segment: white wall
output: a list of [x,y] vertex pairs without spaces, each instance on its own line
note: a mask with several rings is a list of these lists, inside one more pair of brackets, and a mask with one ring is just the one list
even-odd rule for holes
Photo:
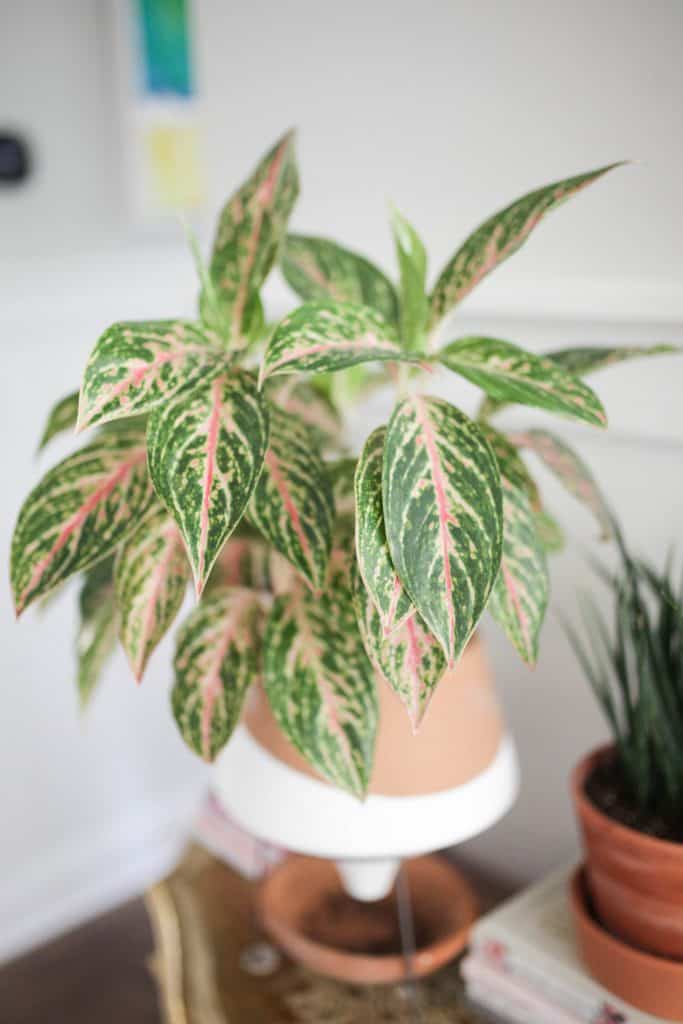
[[[483,329],[540,348],[553,343],[683,341],[680,173],[683,145],[675,108],[683,92],[683,70],[676,56],[683,26],[681,4],[558,2],[347,3],[341,7],[310,2],[229,4],[205,0],[197,5],[212,210],[271,140],[291,123],[299,124],[303,194],[294,219],[297,228],[334,235],[392,266],[384,203],[390,196],[417,223],[429,245],[435,270],[465,232],[498,206],[538,183],[626,156],[637,160],[553,215],[524,250],[469,298],[455,330]],[[63,447],[36,463],[33,454],[45,407],[73,385],[98,332],[113,318],[191,312],[194,292],[191,264],[181,244],[137,233],[126,220],[107,5],[80,0],[15,0],[0,8],[0,124],[22,125],[36,142],[37,176],[25,190],[0,192],[0,343],[4,360],[0,409],[5,484],[0,495],[3,552],[22,496]],[[0,633],[4,689],[0,759],[0,955],[8,954],[131,890],[165,867],[206,774],[182,745],[168,712],[169,646],[155,656],[144,685],[137,691],[120,656],[113,664],[85,724],[78,721],[72,679],[73,594],[43,616],[31,612],[15,626],[7,592],[0,587]],[[508,716],[520,746],[525,784],[517,808],[492,832],[469,845],[467,854],[518,880],[530,877],[573,849],[573,828],[565,789],[571,762],[605,731],[552,612],[539,666],[528,674],[491,625],[485,627]],[[609,435],[567,428],[617,504],[633,543],[656,557],[676,538],[683,508],[681,388],[683,365],[669,358],[615,369],[595,380],[612,420]],[[575,542],[555,564],[554,605],[571,610],[577,585],[587,578],[581,549],[593,541],[592,523],[550,485],[548,502],[569,526]],[[439,385],[469,408],[473,390],[453,381]],[[288,293],[276,281],[269,290],[274,310],[281,309]]]

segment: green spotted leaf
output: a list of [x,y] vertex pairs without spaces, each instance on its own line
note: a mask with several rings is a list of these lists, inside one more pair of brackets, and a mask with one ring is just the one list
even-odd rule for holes
[[219,376],[153,411],[148,422],[147,438],[149,470],[157,493],[179,527],[187,548],[198,595],[202,591],[221,548],[243,515],[262,468],[268,441],[268,418],[266,405],[249,373],[236,370]]
[[363,582],[355,562],[352,574],[353,598],[359,628],[367,653],[380,676],[385,680],[405,705],[414,731],[419,727],[435,689],[446,669],[446,658],[438,643],[414,609],[408,615],[399,626],[387,635],[378,612]]
[[343,429],[340,415],[330,399],[317,391],[306,380],[296,381],[292,376],[283,383],[278,381],[278,386],[273,388],[271,396],[273,402],[286,412],[291,413],[304,423],[309,429],[313,443],[318,449],[339,448]]
[[12,541],[11,558],[11,581],[17,615],[38,598],[73,574],[85,569],[110,553],[132,532],[140,518],[150,507],[154,494],[147,471],[144,440],[139,433],[121,430],[110,434],[102,434],[92,443],[65,459],[47,473],[26,499],[19,514]]
[[247,180],[228,200],[220,215],[209,268],[211,287],[209,291],[204,287],[200,303],[203,319],[222,332],[228,331],[233,345],[238,345],[242,337],[254,332],[259,316],[259,301],[258,292],[275,262],[291,211],[298,196],[299,184],[294,151],[294,134],[289,132],[266,154]]
[[502,477],[504,521],[503,550],[500,571],[495,583],[488,605],[490,612],[499,623],[525,662],[532,666],[536,664],[540,631],[548,604],[549,582],[545,551],[537,533],[535,517],[526,494]]
[[120,641],[127,655],[136,680],[140,681],[150,656],[171,625],[181,607],[190,575],[190,570],[182,538],[177,527],[163,506],[156,502],[151,512],[146,515],[120,549],[115,564],[115,594],[120,616]]
[[64,397],[53,406],[48,415],[38,446],[38,452],[42,451],[52,438],[61,433],[75,430],[77,420],[79,393],[76,391]]
[[454,307],[491,271],[520,248],[545,214],[619,164],[613,164],[542,187],[524,196],[491,217],[476,229],[456,252],[440,274],[430,298],[430,324],[435,325]]
[[179,321],[155,321],[151,322],[119,322],[107,329],[97,342],[86,366],[81,391],[78,416],[78,431],[92,425],[148,412],[158,406],[170,402],[180,391],[197,383],[218,364],[225,364],[226,358],[217,335],[191,322]]
[[178,634],[174,665],[174,684],[171,695],[172,709],[181,734],[186,743],[207,762],[211,762],[226,744],[238,722],[246,694],[251,683],[260,680],[263,612],[256,596],[251,591],[240,588],[226,588],[204,598],[186,619]]
[[77,687],[80,706],[83,711],[90,702],[100,679],[103,668],[115,650],[119,622],[114,593],[113,576],[113,560],[108,558],[98,563],[85,573],[84,582],[79,595],[79,620],[76,638],[77,672]]
[[517,447],[505,436],[487,424],[478,424],[479,428],[489,443],[496,457],[501,476],[506,478],[512,485],[520,489],[526,494],[533,509],[538,509],[540,505],[540,499],[537,486],[520,455]]
[[589,508],[595,517],[600,527],[602,539],[609,539],[612,534],[612,520],[608,505],[592,473],[581,457],[561,439],[548,431],[537,429],[533,429],[508,435],[515,445],[532,450],[563,485],[567,491]]
[[549,554],[558,553],[564,549],[565,545],[565,539],[563,531],[553,516],[544,508],[540,508],[534,512],[535,528],[537,536],[545,551]]
[[457,409],[441,399],[417,396],[403,399],[394,410],[386,434],[382,477],[385,526],[392,560],[417,610],[443,649],[451,665],[457,660],[485,608],[500,566],[503,525],[501,483],[495,455],[478,427]]
[[398,302],[394,287],[385,274],[365,258],[327,239],[293,234],[287,234],[281,254],[281,265],[284,276],[291,288],[304,300],[330,300],[370,306],[377,310],[389,321],[395,323],[398,319]]
[[[572,375],[580,377],[602,370],[616,364],[636,358],[679,353],[681,347],[665,344],[657,344],[650,346],[624,346],[616,347],[594,346],[582,346],[551,350],[540,354],[546,359],[550,360]],[[487,396],[481,405],[480,414],[481,418],[487,418],[499,412],[510,403]]]
[[401,336],[403,345],[409,352],[421,349],[429,310],[429,304],[426,292],[427,255],[424,247],[414,228],[410,224],[396,209],[392,209],[391,216],[392,228],[400,273],[400,314]]
[[468,337],[445,346],[439,354],[439,359],[445,366],[469,380],[496,399],[534,406],[600,426],[606,426],[606,415],[598,398],[592,390],[579,379],[568,373],[551,360],[530,353],[507,341],[485,337]]
[[269,414],[270,434],[262,472],[252,494],[248,509],[249,518],[262,534],[303,576],[314,590],[320,590],[324,584],[331,546],[334,510],[332,492],[323,461],[311,446],[309,428],[292,414],[271,405]]
[[414,610],[413,606],[393,564],[386,535],[382,499],[382,470],[386,428],[380,427],[369,436],[358,460],[354,482],[355,504],[355,538],[357,559],[362,580],[378,613],[383,633],[387,635],[395,628]]
[[409,358],[397,345],[395,330],[387,320],[369,307],[338,303],[312,301],[301,306],[282,320],[270,339],[261,367],[261,380],[280,374],[337,371],[364,362],[376,360],[397,360]]
[[349,536],[349,549],[333,552],[333,583],[318,597],[301,587],[275,600],[268,619],[264,641],[264,684],[272,710],[280,726],[293,744],[315,769],[331,782],[359,797],[366,794],[372,770],[378,715],[375,675],[359,633],[346,571],[352,555]]

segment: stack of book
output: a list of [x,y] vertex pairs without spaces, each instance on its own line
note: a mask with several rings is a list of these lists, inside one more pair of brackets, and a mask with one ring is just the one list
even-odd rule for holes
[[650,1016],[623,1003],[590,978],[580,960],[574,937],[568,902],[568,887],[572,869],[564,867],[484,917],[476,924],[471,937],[469,951],[461,966],[470,1000],[502,1021],[512,1024],[662,1024],[661,1019]]

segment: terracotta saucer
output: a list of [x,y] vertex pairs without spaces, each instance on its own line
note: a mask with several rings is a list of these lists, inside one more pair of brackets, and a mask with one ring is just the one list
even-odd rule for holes
[[595,917],[591,904],[584,867],[580,865],[572,877],[570,885],[570,901],[576,936],[582,958],[595,979],[619,998],[639,1009],[668,1021],[683,1021],[683,961],[671,960],[642,951],[623,942],[604,929]]
[[416,953],[409,960],[403,955],[395,888],[386,899],[368,903],[357,901],[346,895],[333,861],[297,855],[292,855],[274,869],[260,885],[257,898],[259,914],[264,928],[277,944],[294,959],[315,971],[351,983],[395,983],[409,977],[420,977],[435,971],[455,957],[465,946],[470,928],[477,915],[476,900],[467,882],[453,865],[440,856],[426,856],[404,862],[413,913]]

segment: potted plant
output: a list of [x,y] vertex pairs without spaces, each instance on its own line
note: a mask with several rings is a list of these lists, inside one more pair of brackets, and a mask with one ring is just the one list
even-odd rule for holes
[[[285,233],[299,187],[291,133],[276,143],[222,210],[208,268],[197,258],[201,284],[198,319],[115,323],[96,341],[80,387],[51,410],[41,444],[65,429],[89,430],[88,443],[47,472],[20,510],[12,544],[11,577],[17,615],[75,574],[81,577],[78,686],[84,704],[118,635],[138,681],[153,651],[176,617],[191,579],[199,601],[178,631],[171,706],[182,737],[207,762],[218,757],[243,715],[257,754],[241,727],[219,763],[217,785],[227,801],[254,830],[301,850],[352,859],[360,871],[345,876],[355,894],[375,898],[389,889],[397,863],[379,858],[438,848],[481,829],[506,809],[516,788],[514,753],[504,734],[475,627],[488,607],[525,661],[533,665],[548,597],[546,550],[558,544],[559,529],[544,509],[519,450],[530,447],[605,521],[594,479],[575,453],[549,432],[531,431],[507,438],[488,423],[505,402],[523,403],[604,428],[606,413],[582,376],[623,358],[667,349],[569,349],[537,356],[506,340],[471,336],[436,344],[443,320],[483,277],[520,247],[545,213],[609,171],[607,167],[538,189],[497,213],[468,237],[427,290],[427,253],[413,228],[397,211],[391,216],[400,273],[398,287],[366,259],[323,239]],[[339,395],[351,396],[353,414],[378,377],[395,385],[396,402],[387,424],[371,434],[356,458],[342,451]],[[434,368],[444,367],[478,385],[487,396],[477,422],[428,390]],[[279,257],[288,280],[306,301],[273,327],[265,323],[259,289]]]
[[611,730],[612,743],[588,754],[576,767],[572,780],[573,796],[585,850],[585,881],[599,924],[623,942],[608,947],[600,933],[588,931],[576,884],[574,904],[588,964],[600,978],[607,967],[607,983],[624,998],[649,1011],[673,1019],[683,1020],[683,586],[675,577],[671,561],[661,570],[630,556],[619,528],[614,526],[622,561],[616,573],[600,572],[612,598],[612,630],[589,594],[582,598],[584,639],[568,624],[569,637]]

